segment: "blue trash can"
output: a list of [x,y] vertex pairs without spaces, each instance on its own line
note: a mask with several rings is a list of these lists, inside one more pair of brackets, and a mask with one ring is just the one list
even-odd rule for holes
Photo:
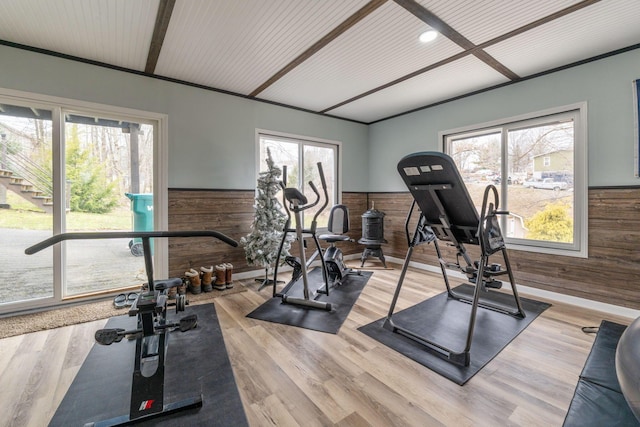
[[[153,214],[153,194],[144,193],[142,194],[124,193],[131,201],[131,208],[133,215],[133,231],[153,231],[153,223],[154,219]],[[142,238],[134,238],[128,243],[132,254],[135,256],[144,256],[142,241]]]

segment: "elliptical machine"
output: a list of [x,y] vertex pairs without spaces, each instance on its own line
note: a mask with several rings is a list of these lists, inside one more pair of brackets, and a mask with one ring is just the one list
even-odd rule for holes
[[[278,261],[275,266],[273,284],[273,297],[280,297],[284,303],[292,304],[331,311],[331,303],[314,300],[320,294],[329,295],[329,285],[325,260],[321,256],[322,272],[324,285],[312,294],[309,290],[307,271],[308,267],[318,253],[323,253],[316,234],[317,218],[328,204],[328,192],[321,162],[317,164],[324,195],[324,203],[315,213],[309,229],[303,227],[301,213],[317,205],[320,200],[320,195],[313,182],[309,181],[309,186],[316,195],[316,199],[313,203],[309,203],[308,199],[299,189],[292,187],[286,187],[286,165],[283,169],[283,181],[281,185],[283,189],[283,203],[288,218],[285,224],[281,241],[276,259],[280,259],[284,244],[290,232],[295,232],[300,254],[299,257],[289,256],[285,257],[285,262],[293,268],[292,279],[279,293],[277,289]],[[316,253],[307,261],[305,255],[304,234],[311,236],[316,246]],[[302,277],[303,282],[303,298],[295,297],[288,294],[292,286],[298,281]],[[294,215],[295,229],[291,229],[291,211]]]

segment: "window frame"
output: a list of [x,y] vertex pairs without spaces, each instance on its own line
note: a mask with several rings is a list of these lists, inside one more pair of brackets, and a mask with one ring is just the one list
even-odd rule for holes
[[[560,117],[564,115],[572,116],[574,123],[574,188],[574,235],[573,243],[563,243],[504,237],[509,249],[583,258],[588,258],[588,168],[587,105],[586,101],[573,104],[551,108],[544,110],[473,125],[438,132],[438,138],[444,153],[450,153],[450,142],[454,136],[459,136],[463,134],[467,136],[479,135],[501,131],[501,151],[502,159],[501,166],[502,176],[508,176],[508,147],[506,136],[508,131],[529,126],[547,121],[554,116]],[[500,185],[499,192],[502,200],[507,200],[507,181],[503,180]],[[502,227],[506,225],[506,218],[502,218]]]
[[[331,207],[342,202],[342,142],[340,141],[282,132],[256,128],[255,135],[256,140],[255,147],[255,176],[257,177],[260,172],[262,165],[260,161],[261,139],[264,136],[271,137],[275,139],[285,140],[285,142],[296,143],[299,145],[299,153],[304,153],[304,146],[317,146],[334,149],[334,159],[333,171],[335,179],[334,185],[335,193],[332,200],[330,199],[325,211],[327,215]],[[319,226],[317,230],[327,230],[326,226]],[[302,155],[298,160],[304,163]],[[322,166],[326,171],[326,164]],[[323,191],[319,187],[318,191]],[[312,210],[312,214],[316,212]]]
[[[64,119],[65,113],[76,112],[129,120],[133,119],[153,126],[154,138],[153,160],[154,164],[153,188],[154,198],[154,230],[168,230],[168,115],[164,114],[84,101],[10,89],[0,88],[0,99],[9,103],[25,106],[35,106],[52,111],[53,187],[54,191],[53,222],[52,234],[56,235],[65,231],[63,210],[64,198],[58,195],[64,194],[64,171],[63,154],[65,150]],[[0,304],[0,314],[14,312],[60,306],[70,301],[90,300],[96,298],[92,295],[80,296],[65,296],[63,290],[65,254],[60,245],[54,245],[53,250],[53,297]],[[159,277],[167,277],[169,268],[168,261],[168,239],[154,239],[154,269]]]

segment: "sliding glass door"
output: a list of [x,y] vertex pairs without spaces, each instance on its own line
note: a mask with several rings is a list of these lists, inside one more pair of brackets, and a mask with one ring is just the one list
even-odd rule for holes
[[0,242],[0,313],[60,304],[71,299],[85,298],[138,287],[146,281],[141,245],[139,239],[69,240],[32,255],[25,255],[26,248],[55,234],[67,232],[122,231],[153,231],[156,223],[156,170],[158,121],[125,114],[78,108],[69,109],[62,106],[22,102],[0,97]]
[[53,261],[51,254],[41,253],[30,256],[25,255],[24,249],[31,244],[49,237],[53,234],[53,177],[52,173],[53,133],[52,110],[35,104],[0,103],[0,304],[7,305],[26,300],[53,299],[55,291]]
[[[89,116],[82,112],[65,112],[64,143],[65,193],[65,228],[67,232],[116,231],[153,231],[153,126],[95,115]],[[65,276],[63,293],[65,297],[108,291],[138,285],[146,280],[140,239],[108,239],[104,240],[69,240],[65,242],[64,272]]]

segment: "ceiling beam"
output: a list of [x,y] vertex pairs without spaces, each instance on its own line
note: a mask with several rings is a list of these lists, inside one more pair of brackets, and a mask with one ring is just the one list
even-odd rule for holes
[[250,97],[255,97],[299,65],[308,59],[339,36],[344,33],[367,16],[384,4],[388,0],[372,0],[315,43],[309,48],[280,70],[248,95]]
[[160,0],[149,51],[145,68],[145,73],[154,74],[164,40],[175,3],[176,0]]
[[477,49],[477,46],[437,16],[421,5],[414,0],[394,0],[397,4],[405,9],[424,22],[439,33],[446,37],[488,65],[511,80],[518,80],[519,76],[481,49]]
[[[425,9],[426,13],[425,16],[433,17],[434,25],[441,25],[437,28],[428,23],[434,29],[439,32],[443,29],[442,34],[453,40],[457,40],[461,43],[467,46],[472,47],[464,51],[392,81],[346,100],[320,111],[323,114],[350,103],[419,75],[442,66],[471,54],[475,54],[483,49],[557,19],[596,3],[602,0],[584,0],[532,22],[495,38],[475,46],[468,40],[454,30],[445,23],[430,12]],[[485,60],[492,60],[496,62],[492,57],[485,52],[486,55]],[[393,0],[400,5],[408,2],[401,0]]]

